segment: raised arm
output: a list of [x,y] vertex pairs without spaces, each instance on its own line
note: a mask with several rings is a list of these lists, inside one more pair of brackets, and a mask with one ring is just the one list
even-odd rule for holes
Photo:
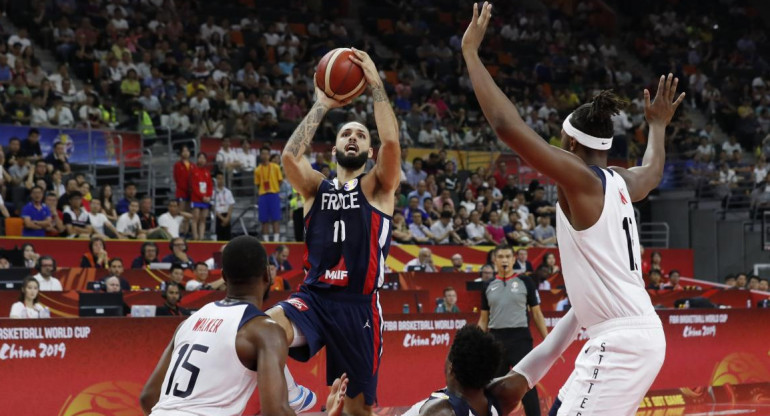
[[353,48],[355,56],[351,56],[352,61],[362,67],[367,81],[372,91],[375,120],[378,133],[381,143],[374,171],[379,184],[385,192],[394,193],[400,182],[401,172],[401,151],[399,141],[399,126],[394,112],[375,65],[367,53]]
[[476,97],[487,120],[499,138],[535,169],[552,178],[559,184],[571,190],[593,190],[597,177],[577,156],[562,149],[550,145],[524,122],[515,106],[498,87],[480,59],[478,50],[491,17],[492,5],[485,1],[479,14],[479,6],[474,4],[473,17],[462,39],[462,50]]
[[334,108],[340,107],[346,104],[327,97],[323,91],[316,87],[316,101],[311,109],[292,134],[285,147],[282,154],[282,162],[286,176],[290,184],[306,199],[313,197],[324,177],[321,173],[314,170],[304,155],[306,149],[310,144],[315,133],[327,112]]
[[626,169],[615,167],[611,168],[620,174],[626,182],[630,198],[634,202],[644,199],[650,191],[656,188],[662,179],[665,160],[665,129],[670,122],[676,110],[685,97],[684,91],[676,98],[676,90],[678,83],[678,78],[674,78],[670,72],[667,77],[661,75],[655,98],[651,104],[650,99],[650,92],[646,88],[644,92],[646,121],[649,126],[648,142],[641,166]]

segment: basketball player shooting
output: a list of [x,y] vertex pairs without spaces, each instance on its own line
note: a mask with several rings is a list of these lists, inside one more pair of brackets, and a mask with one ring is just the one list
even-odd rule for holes
[[656,95],[651,104],[649,91],[644,89],[645,115],[649,128],[648,143],[641,166],[626,169],[607,166],[607,152],[612,145],[613,127],[611,117],[618,112],[623,103],[609,91],[602,91],[591,102],[581,105],[563,121],[561,148],[551,146],[524,123],[515,106],[497,86],[480,59],[478,51],[491,17],[492,6],[486,2],[481,8],[474,4],[473,17],[462,40],[462,49],[476,96],[485,116],[498,136],[536,170],[552,178],[558,185],[557,238],[562,260],[565,284],[569,293],[575,318],[571,327],[565,327],[563,333],[570,334],[578,325],[586,328],[590,338],[575,361],[575,369],[561,390],[550,415],[633,415],[658,373],[664,360],[666,343],[661,323],[645,290],[642,275],[638,235],[632,203],[643,199],[658,185],[662,177],[665,158],[665,129],[685,95],[676,96],[677,79],[670,74],[660,78]]
[[[366,173],[365,164],[374,154],[369,130],[356,121],[344,124],[337,134],[333,149],[338,163],[337,178],[331,181],[313,169],[304,154],[321,122],[329,110],[345,105],[349,100],[341,102],[329,97],[316,85],[316,102],[289,139],[281,157],[289,183],[305,198],[304,208],[306,236],[305,280],[299,291],[267,313],[284,328],[290,348],[289,356],[305,362],[326,345],[327,359],[327,381],[330,385],[340,374],[347,373],[349,380],[344,408],[346,414],[369,415],[376,398],[377,377],[382,347],[382,320],[378,291],[383,281],[391,234],[390,224],[394,206],[394,194],[400,180],[400,152],[397,121],[375,65],[365,52],[354,50],[349,59],[362,68],[374,101],[374,113],[381,144],[377,161],[372,170]],[[293,404],[302,400],[302,396],[310,394],[304,387],[297,386],[287,369],[285,374]]]
[[[229,242],[224,250],[222,275],[227,284],[227,295],[224,300],[209,303],[180,324],[143,390],[140,399],[144,413],[158,416],[213,415],[241,415],[258,384],[259,387],[261,413],[267,415],[295,415],[288,403],[284,369],[288,351],[284,331],[261,310],[262,304],[267,297],[272,281],[269,273],[265,249],[255,237],[241,236]],[[334,382],[327,403],[328,415],[335,416],[341,415],[347,381],[344,375]]]

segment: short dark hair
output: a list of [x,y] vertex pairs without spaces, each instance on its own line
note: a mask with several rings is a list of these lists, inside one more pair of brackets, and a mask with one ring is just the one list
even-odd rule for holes
[[267,255],[264,247],[258,239],[252,236],[243,235],[233,239],[226,245],[222,255],[222,276],[228,284],[241,285],[252,283],[254,280],[262,278],[266,272]]
[[453,286],[448,286],[443,290],[443,294],[446,295],[447,292],[452,291],[456,291]]
[[494,248],[495,256],[497,253],[497,252],[505,250],[510,250],[514,255],[518,253],[518,251],[514,250],[513,247],[507,244],[500,244]]
[[133,187],[137,187],[137,185],[133,182],[126,182],[124,185],[124,189],[126,189],[133,186]]
[[199,262],[201,261],[194,263],[194,269],[201,265],[206,267],[208,270],[209,266],[204,262]]
[[681,275],[680,271],[676,269],[671,269],[669,273],[669,277],[673,274],[675,273],[679,275]]
[[724,281],[727,282],[729,280],[735,280],[736,278],[737,277],[733,274],[729,274],[725,276]]
[[116,257],[112,259],[107,264],[111,267],[115,262],[119,262],[122,264],[124,264],[122,258],[118,257]]
[[485,332],[475,325],[466,325],[457,332],[448,355],[448,360],[452,366],[452,372],[460,385],[466,388],[480,389],[485,387],[492,379],[499,368],[502,355],[502,345],[490,334]]
[[79,191],[73,191],[69,193],[69,197],[70,199],[75,198],[82,198],[83,196],[83,194]]
[[173,263],[170,268],[168,273],[172,273],[175,269],[178,269],[184,271],[184,267],[179,263]]
[[288,248],[287,246],[283,244],[279,244],[275,249],[275,253],[281,253]]
[[442,219],[447,218],[451,219],[453,216],[451,212],[449,211],[442,211],[440,217]]
[[651,269],[649,273],[650,276],[654,274],[656,274],[660,276],[662,276],[662,274],[660,270],[658,269]]
[[179,283],[171,281],[167,281],[166,283],[165,281],[165,286],[163,292],[165,294],[167,294],[170,287],[177,287],[180,293],[184,290],[182,286]]

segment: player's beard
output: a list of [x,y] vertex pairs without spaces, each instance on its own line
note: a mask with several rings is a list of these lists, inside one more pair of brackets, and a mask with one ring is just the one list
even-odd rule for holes
[[354,156],[347,156],[343,151],[337,150],[336,153],[336,157],[338,165],[351,170],[356,170],[364,166],[368,160],[368,152],[362,152]]

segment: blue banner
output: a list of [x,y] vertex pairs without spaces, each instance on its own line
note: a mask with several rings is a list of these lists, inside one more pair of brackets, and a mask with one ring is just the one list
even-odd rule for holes
[[[64,142],[70,164],[84,164],[117,165],[123,154],[130,150],[135,150],[130,152],[132,157],[127,158],[126,163],[136,163],[140,160],[141,138],[137,133],[103,130],[63,129],[44,127],[34,127],[40,132],[40,145],[44,157],[52,152],[54,143]],[[32,128],[28,126],[0,125],[0,145],[6,147],[12,138],[25,139]],[[121,139],[123,148],[121,152]]]

